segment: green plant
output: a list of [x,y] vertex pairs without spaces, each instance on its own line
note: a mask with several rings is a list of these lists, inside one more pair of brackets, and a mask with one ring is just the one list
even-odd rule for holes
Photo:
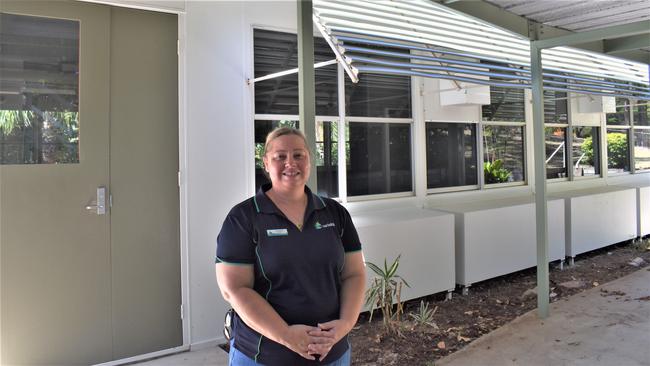
[[436,326],[433,322],[433,317],[436,312],[438,308],[437,306],[433,309],[429,309],[429,304],[423,300],[422,300],[419,307],[417,312],[409,314],[412,319],[417,323],[421,325],[425,325]]
[[484,175],[486,184],[495,183],[501,183],[508,182],[512,173],[507,169],[503,167],[503,162],[499,159],[497,159],[492,162],[486,161],[484,164]]
[[[383,315],[383,324],[389,332],[393,330],[393,322],[400,322],[403,311],[403,305],[401,301],[401,291],[403,285],[410,287],[406,281],[402,277],[397,274],[401,255],[398,255],[389,267],[385,258],[383,269],[369,261],[365,264],[373,271],[375,275],[370,286],[366,292],[366,306],[370,306],[370,315],[369,322],[371,322],[375,307],[380,308]],[[393,303],[396,304],[394,309]]]
[[[607,145],[608,167],[616,169],[625,169],[628,163],[628,142],[626,133],[610,132],[607,135]],[[584,140],[580,150],[585,154],[583,160],[586,165],[594,165],[593,154],[594,156],[593,141],[592,136],[588,136]]]
[[608,167],[616,169],[626,169],[628,162],[628,142],[626,133],[612,132],[607,132],[607,145]]

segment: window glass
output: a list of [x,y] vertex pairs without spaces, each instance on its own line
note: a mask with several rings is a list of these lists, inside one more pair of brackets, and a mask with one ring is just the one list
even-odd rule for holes
[[545,123],[568,123],[567,93],[562,92],[550,91],[544,91],[544,117]]
[[547,179],[563,178],[567,177],[568,172],[567,167],[566,138],[566,127],[546,127],[545,132],[546,169],[546,175]]
[[262,158],[264,154],[264,145],[268,134],[276,128],[281,127],[288,127],[299,128],[299,122],[290,120],[255,120],[255,182],[256,192],[262,184],[269,182],[265,172]]
[[[256,78],[278,72],[290,70],[298,67],[297,59],[298,53],[297,34],[255,29],[254,34],[254,73]],[[255,114],[276,114],[295,115],[299,114],[298,97],[298,72],[276,78],[256,82],[254,86],[255,92]],[[337,66],[334,64],[315,69],[316,115],[338,116]],[[325,40],[319,37],[314,37],[314,57],[316,63],[336,59]]]
[[490,93],[491,105],[482,105],[482,117],[483,121],[512,121],[521,122],[525,121],[524,96],[524,89],[503,88],[503,87],[490,86]]
[[608,173],[630,172],[629,148],[628,135],[629,130],[625,129],[607,129],[607,143]]
[[427,188],[436,188],[473,185],[478,185],[477,170],[476,124],[444,123],[438,123],[428,122],[426,126],[427,179]]
[[[395,75],[384,74],[364,73],[359,76],[359,81],[355,84],[346,76],[345,81],[346,115],[356,117],[410,118],[411,118],[411,76]],[[402,49],[376,46],[372,45],[364,45],[365,48],[396,53],[410,53]],[[380,56],[384,61],[404,62],[405,59],[386,56]],[[376,55],[369,55],[361,52],[351,51],[356,55],[376,57]],[[364,66],[361,62],[358,66]]]
[[379,123],[349,122],[349,137],[350,155],[347,161],[347,190],[349,196],[380,194],[399,192],[412,192],[411,135],[411,125],[406,123]]
[[[312,165],[312,174],[314,174],[313,167],[315,166],[317,176],[318,194],[329,197],[338,197],[338,123],[326,121],[326,122],[316,121],[316,146],[315,161]],[[346,143],[346,154],[349,154],[349,147]]]
[[524,127],[520,126],[506,126],[486,125],[483,130],[484,138],[484,175],[486,184],[524,181]]
[[650,126],[650,102],[643,101],[636,103],[633,107],[634,121],[634,125],[641,126]]
[[75,21],[8,14],[0,14],[0,164],[42,164],[79,163],[79,120],[78,116],[79,94],[79,22]]
[[573,128],[572,161],[575,177],[584,176],[593,176],[600,175],[600,150],[598,132],[598,128],[592,127],[583,127],[577,126]]
[[646,171],[650,170],[650,129],[634,129],[634,145],[635,167],[635,171]]
[[630,125],[630,108],[628,99],[624,98],[619,98],[615,98],[616,109],[616,113],[606,113],[606,121],[607,125]]
[[363,73],[359,78],[359,82],[355,84],[346,76],[345,80],[346,116],[363,117],[411,118],[411,90],[410,77],[398,75],[372,74]]

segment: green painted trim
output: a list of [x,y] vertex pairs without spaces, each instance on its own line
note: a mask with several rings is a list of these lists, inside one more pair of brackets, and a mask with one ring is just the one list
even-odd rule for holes
[[[265,298],[268,302],[268,298],[272,288],[272,283],[266,275],[263,266],[261,259],[261,257],[259,254],[259,247],[256,246],[255,250],[263,277],[269,282],[269,288],[265,296]],[[257,353],[254,358],[254,359],[257,364],[257,361],[258,357],[261,352],[261,344],[263,336],[261,334],[258,342],[258,346]]]
[[251,266],[255,264],[253,263],[242,263],[225,261],[217,257],[215,259],[215,263],[221,263],[229,265],[242,266]]
[[253,196],[253,198],[257,214],[258,213],[260,213],[260,211],[256,198],[256,196]]
[[263,336],[264,335],[260,335],[260,337],[258,343],[257,352],[254,358],[255,363],[259,362],[258,361],[258,356],[260,355],[261,349],[261,343]]

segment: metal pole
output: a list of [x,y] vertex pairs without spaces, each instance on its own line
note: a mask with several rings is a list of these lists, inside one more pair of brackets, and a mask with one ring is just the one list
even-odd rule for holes
[[[315,87],[313,21],[312,1],[308,0],[297,0],[298,32],[298,52],[299,84],[299,110],[300,128],[304,133],[307,139],[307,144],[312,153],[316,155],[315,132]],[[314,158],[312,158],[312,171],[307,183],[313,192],[317,192],[317,168]]]
[[541,49],[536,46],[536,41],[531,41],[530,49],[531,55],[533,118],[534,165],[534,177],[536,216],[537,270],[537,296],[539,317],[543,319],[549,316],[549,257],[548,253],[546,180],[545,157],[545,141],[543,107],[543,93],[541,55]]

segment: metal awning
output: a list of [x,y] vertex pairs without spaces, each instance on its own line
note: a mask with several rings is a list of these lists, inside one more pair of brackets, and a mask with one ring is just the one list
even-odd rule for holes
[[[377,73],[418,76],[453,80],[477,84],[516,88],[531,88],[530,51],[530,41],[520,36],[426,0],[402,1],[358,1],[314,0],[314,23],[328,42],[351,79],[356,83],[361,73]],[[650,93],[648,65],[571,47],[558,47],[543,50],[543,77],[545,90],[609,96],[628,97],[643,100],[650,100]],[[631,29],[629,35],[645,33],[650,26],[650,21],[646,21],[645,28]]]

